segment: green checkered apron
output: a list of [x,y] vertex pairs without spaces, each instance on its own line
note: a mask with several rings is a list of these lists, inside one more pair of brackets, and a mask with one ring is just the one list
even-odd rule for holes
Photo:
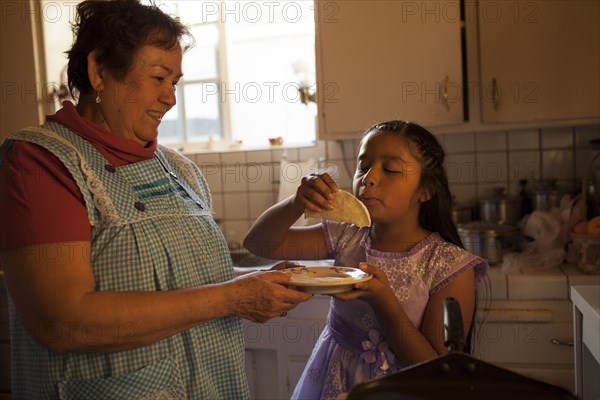
[[[84,197],[92,227],[91,262],[97,291],[163,291],[227,281],[235,277],[225,240],[211,215],[210,194],[203,176],[196,166],[178,153],[162,146],[157,147],[155,158],[115,168],[87,141],[60,124],[49,122],[38,128],[28,128],[12,136],[0,149],[0,162],[13,140],[23,140],[43,146],[60,159],[72,174]],[[26,331],[9,297],[12,362],[12,385],[14,398],[21,399],[223,399],[241,399],[249,397],[244,368],[244,345],[241,322],[238,317],[220,318],[139,349],[110,353],[54,353],[36,343]],[[84,329],[91,341],[97,333],[98,326],[63,326],[48,335],[68,335],[70,329]],[[134,325],[115,327],[114,334],[124,339],[136,329]]]

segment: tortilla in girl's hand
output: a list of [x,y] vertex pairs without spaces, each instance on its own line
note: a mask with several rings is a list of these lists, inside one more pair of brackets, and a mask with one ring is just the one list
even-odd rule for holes
[[357,226],[371,226],[371,219],[367,209],[364,204],[350,193],[339,189],[333,196],[333,200],[331,202],[334,208],[331,210],[326,210],[319,212],[315,212],[308,210],[305,211],[305,218],[316,218],[351,223]]

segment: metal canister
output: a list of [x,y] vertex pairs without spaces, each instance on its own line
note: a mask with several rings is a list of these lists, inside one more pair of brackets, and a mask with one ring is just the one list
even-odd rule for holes
[[476,221],[458,225],[458,232],[465,249],[476,255],[480,256],[488,260],[490,265],[498,264],[502,262],[503,243],[511,242],[510,237],[518,235],[520,231],[517,227],[493,223]]
[[504,194],[504,188],[499,188],[494,190],[496,193],[493,197],[479,200],[479,216],[481,221],[491,223],[514,225],[522,218],[522,208],[521,199],[517,197],[510,197]]

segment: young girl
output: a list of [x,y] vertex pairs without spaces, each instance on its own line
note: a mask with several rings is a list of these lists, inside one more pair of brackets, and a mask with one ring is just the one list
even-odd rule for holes
[[413,364],[432,359],[448,352],[444,344],[443,303],[448,296],[456,298],[460,302],[466,333],[471,325],[475,305],[475,288],[488,269],[486,261],[464,250],[451,216],[450,194],[446,173],[443,166],[444,151],[433,135],[417,124],[401,121],[391,121],[375,125],[367,131],[360,145],[353,185],[354,194],[365,204],[371,216],[372,227],[364,227],[324,220],[318,225],[300,228],[290,227],[306,209],[316,211],[333,208],[329,201],[339,188],[327,174],[314,174],[304,178],[295,195],[275,205],[262,214],[250,230],[244,243],[249,250],[259,255],[275,259],[314,259],[335,258],[335,265],[357,267],[374,276],[372,280],[355,284],[353,291],[334,295],[324,329],[292,397],[296,399],[333,399],[359,382],[388,375]]

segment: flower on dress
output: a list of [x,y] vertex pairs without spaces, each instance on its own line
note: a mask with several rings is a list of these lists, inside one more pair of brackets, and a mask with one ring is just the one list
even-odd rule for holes
[[318,368],[312,367],[314,368],[310,368],[308,373],[309,379],[312,382],[319,382],[321,379],[321,372],[320,368]]
[[393,352],[389,348],[388,344],[378,330],[374,329],[370,329],[368,333],[369,337],[369,340],[365,340],[361,342],[362,347],[364,351],[360,354],[360,358],[369,364],[374,364],[375,369],[381,371],[386,372],[394,362],[395,356]]
[[374,316],[368,313],[365,313],[361,316],[360,321],[360,325],[361,329],[365,330],[369,330],[372,329],[375,324],[376,321]]

